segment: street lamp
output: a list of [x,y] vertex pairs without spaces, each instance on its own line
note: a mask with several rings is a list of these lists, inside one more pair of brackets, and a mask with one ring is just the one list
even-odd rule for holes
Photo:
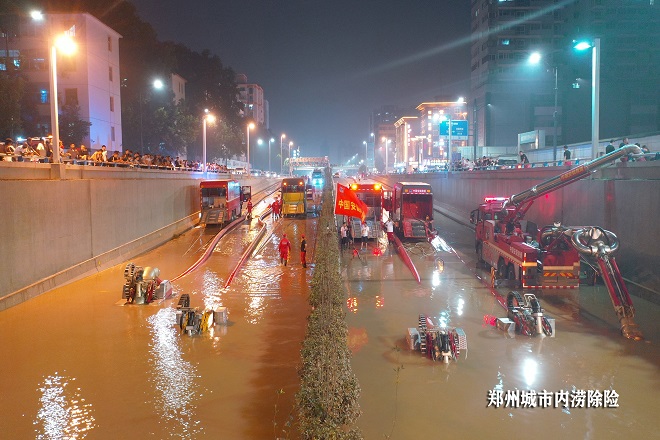
[[67,35],[60,35],[54,39],[51,49],[50,92],[51,104],[51,124],[53,138],[51,146],[53,150],[53,163],[59,163],[60,159],[59,140],[59,123],[57,89],[57,62],[56,60],[58,48],[64,54],[70,55],[76,51],[76,43]]
[[594,38],[594,41],[574,41],[574,49],[581,51],[592,48],[592,158],[596,158],[597,154],[599,137],[599,99],[600,77],[600,38]]
[[288,159],[289,161],[289,176],[293,175],[292,174],[292,170],[291,155],[291,148],[293,145],[293,141],[290,141],[288,145],[289,149]]
[[[142,88],[140,88],[139,93],[139,103],[140,125],[140,141],[141,151],[140,150],[141,157],[144,153],[143,134],[143,114],[142,107],[143,103]],[[159,79],[155,79],[152,84],[153,88],[159,90],[163,88],[163,82]],[[208,112],[207,108],[205,111]]]
[[271,143],[275,141],[275,139],[271,137],[268,141],[268,154],[269,158],[268,163],[268,170],[270,174],[272,172],[271,165]]
[[363,141],[363,143],[365,147],[365,163],[367,159],[368,145],[367,141]]
[[203,118],[203,147],[202,156],[203,154],[202,161],[202,170],[205,176],[207,171],[207,159],[206,155],[207,149],[206,147],[207,143],[207,135],[206,137],[207,129],[207,123],[211,123],[215,122],[215,116],[209,113],[209,109],[205,109],[205,114]]
[[387,145],[390,140],[385,137],[382,138],[382,139],[384,143],[385,153],[385,173],[387,176],[388,172],[389,162],[388,147]]
[[280,160],[281,164],[280,169],[280,175],[283,174],[283,141],[285,137],[286,139],[286,134],[283,133],[280,138]]
[[[552,67],[554,75],[554,100],[553,123],[553,162],[556,163],[557,159],[557,149],[558,111],[558,68],[556,65]],[[530,55],[529,62],[532,64],[537,64],[541,61],[542,57],[539,52],[535,52]]]
[[250,149],[249,138],[250,130],[254,128],[255,124],[251,121],[247,126],[246,130],[247,136],[246,135],[247,153],[247,174],[248,178],[251,174],[250,173]]

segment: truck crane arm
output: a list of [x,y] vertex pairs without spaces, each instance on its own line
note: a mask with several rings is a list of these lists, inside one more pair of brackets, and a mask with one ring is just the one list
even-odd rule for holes
[[596,170],[609,164],[619,158],[631,154],[642,154],[641,148],[633,144],[623,146],[623,147],[603,156],[597,158],[569,170],[559,175],[549,179],[522,192],[511,196],[504,204],[503,209],[512,204],[517,209],[508,210],[504,222],[510,222],[520,220],[536,199],[542,196],[586,177]]

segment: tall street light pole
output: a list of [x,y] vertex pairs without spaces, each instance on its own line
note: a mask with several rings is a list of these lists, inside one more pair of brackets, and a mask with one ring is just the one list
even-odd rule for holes
[[592,42],[580,41],[575,42],[574,48],[578,50],[585,50],[592,47],[592,158],[596,158],[598,153],[599,129],[599,106],[600,72],[600,38],[595,38]]
[[205,114],[203,118],[203,133],[202,170],[206,178],[207,170],[207,123],[212,123],[215,121],[215,117],[211,114],[208,113],[208,109],[205,109]]
[[291,153],[291,147],[293,146],[293,142],[291,140],[288,145],[289,149],[288,155],[289,165],[289,176],[293,175],[292,174],[292,170]]
[[[554,77],[554,99],[553,122],[553,161],[556,165],[557,159],[557,143],[558,121],[558,66],[554,65],[556,66],[552,66]],[[529,62],[533,64],[537,64],[541,61],[542,57],[539,52],[535,52],[530,55]]]
[[271,137],[268,142],[268,154],[269,158],[268,163],[268,170],[270,174],[272,172],[271,165],[271,143],[275,141],[275,139]]
[[[140,133],[140,156],[144,155],[143,131],[143,112],[142,108],[143,104],[142,88],[140,88],[139,95],[139,99]],[[153,88],[159,90],[163,88],[163,83],[161,79],[157,79],[153,81]],[[204,110],[207,111],[209,110]]]
[[389,139],[388,139],[385,137],[383,137],[384,146],[385,150],[385,172],[386,176],[388,174],[389,160],[388,149],[388,145]]
[[250,130],[254,128],[255,124],[251,121],[247,126],[246,130],[247,136],[246,135],[247,157],[247,177],[251,176],[250,171]]
[[280,169],[280,175],[284,174],[283,173],[283,141],[285,137],[286,139],[286,134],[283,133],[280,138],[280,160],[281,164]]
[[72,54],[76,49],[76,44],[68,35],[62,35],[54,39],[51,49],[50,93],[51,103],[51,122],[53,138],[52,142],[53,156],[53,163],[59,163],[60,159],[59,142],[59,121],[58,108],[57,85],[57,60],[56,62],[58,48],[65,54]]

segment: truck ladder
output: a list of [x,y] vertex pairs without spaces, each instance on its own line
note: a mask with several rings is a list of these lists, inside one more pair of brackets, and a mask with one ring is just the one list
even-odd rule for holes
[[571,242],[581,255],[582,259],[594,269],[603,279],[608,290],[616,315],[620,322],[622,335],[628,339],[640,340],[644,338],[634,319],[635,310],[625,283],[614,258],[611,254],[618,249],[618,240],[615,234],[599,227],[589,227],[576,230],[572,237]]

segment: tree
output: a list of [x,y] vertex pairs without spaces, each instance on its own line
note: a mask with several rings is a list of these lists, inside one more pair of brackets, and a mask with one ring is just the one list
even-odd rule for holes
[[59,119],[60,133],[60,137],[65,145],[72,143],[79,144],[81,143],[83,139],[89,135],[89,129],[92,123],[87,121],[81,120],[79,116],[79,106],[67,104],[62,106],[62,110]]

